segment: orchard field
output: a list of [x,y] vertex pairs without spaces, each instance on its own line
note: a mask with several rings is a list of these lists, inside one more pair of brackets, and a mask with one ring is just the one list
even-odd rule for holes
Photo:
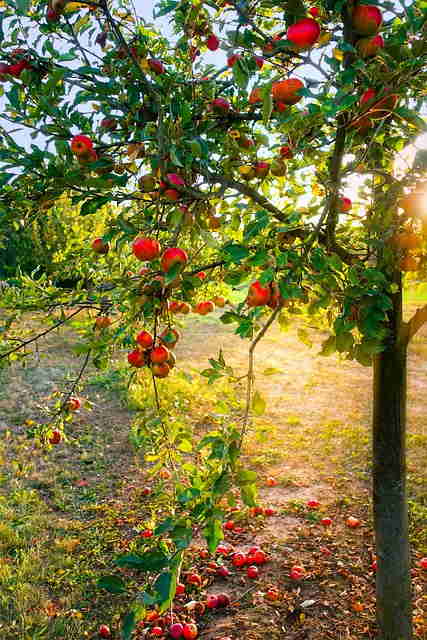
[[427,0],[67,0],[0,0],[0,640],[265,640],[416,640],[426,637],[427,529],[427,410]]

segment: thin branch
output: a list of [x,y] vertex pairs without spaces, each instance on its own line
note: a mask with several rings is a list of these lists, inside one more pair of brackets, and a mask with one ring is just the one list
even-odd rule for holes
[[404,337],[406,341],[406,344],[408,344],[414,336],[427,322],[427,304],[422,307],[417,309],[413,316],[408,322],[404,323]]

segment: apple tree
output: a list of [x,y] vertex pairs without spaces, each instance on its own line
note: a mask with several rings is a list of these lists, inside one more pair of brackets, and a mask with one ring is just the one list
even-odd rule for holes
[[[405,365],[408,342],[427,318],[427,309],[420,309],[408,323],[402,322],[402,274],[425,271],[426,223],[423,219],[425,190],[423,161],[397,174],[394,167],[396,155],[427,128],[421,115],[425,99],[427,41],[426,0],[369,3],[350,0],[301,1],[160,0],[155,16],[169,20],[175,34],[169,40],[143,19],[128,0],[69,1],[4,0],[0,12],[1,43],[0,196],[1,230],[38,218],[40,225],[65,197],[84,219],[104,220],[102,230],[88,242],[79,236],[63,275],[72,284],[64,289],[47,272],[18,276],[2,295],[5,314],[0,357],[3,363],[26,358],[38,335],[15,342],[15,316],[29,309],[56,316],[55,328],[84,311],[95,315],[80,351],[84,360],[79,378],[54,409],[49,424],[41,425],[39,437],[56,445],[80,400],[74,395],[88,362],[105,367],[114,347],[127,348],[129,369],[138,380],[152,381],[157,412],[144,426],[152,445],[153,469],[165,479],[175,476],[173,517],[160,523],[155,535],[167,534],[176,546],[153,557],[139,558],[140,566],[162,571],[143,602],[167,608],[173,597],[185,547],[189,544],[194,526],[202,527],[212,549],[221,538],[221,501],[236,483],[247,505],[255,502],[254,477],[239,464],[239,450],[249,421],[253,383],[253,356],[256,345],[274,321],[284,322],[302,309],[326,317],[332,333],[321,349],[324,356],[337,352],[366,366],[374,364],[374,508],[377,554],[377,619],[383,640],[411,638],[411,594],[405,482]],[[161,390],[174,366],[178,318],[191,312],[204,315],[222,308],[221,321],[235,326],[237,336],[251,339],[247,401],[241,417],[210,434],[196,446],[206,453],[202,469],[182,462],[193,447],[184,428],[162,411]],[[211,381],[232,373],[220,354],[203,374]],[[245,299],[233,305],[226,300],[230,287],[247,290]],[[358,203],[353,204],[349,194],[356,190]]]

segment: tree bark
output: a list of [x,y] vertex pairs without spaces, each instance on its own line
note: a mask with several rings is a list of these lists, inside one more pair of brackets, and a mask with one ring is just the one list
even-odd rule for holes
[[387,340],[385,350],[374,358],[373,460],[373,493],[377,562],[376,586],[377,598],[377,619],[380,640],[412,640],[412,612],[408,525],[408,510],[406,490],[405,434],[406,428],[406,375],[407,343],[401,339],[402,315],[402,289],[400,275],[398,281],[399,290],[393,297],[393,307],[389,317],[389,328],[391,332]]

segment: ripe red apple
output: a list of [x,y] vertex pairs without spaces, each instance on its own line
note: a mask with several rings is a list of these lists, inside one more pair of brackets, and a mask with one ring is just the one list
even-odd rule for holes
[[248,578],[255,579],[257,578],[259,574],[259,570],[258,569],[255,565],[252,565],[247,568],[247,574]]
[[264,64],[264,60],[262,57],[258,56],[254,56],[254,60],[256,65],[259,69],[263,69],[262,68]]
[[362,95],[359,102],[360,106],[370,102],[374,99],[377,94],[376,90],[372,88],[368,88]]
[[105,625],[106,624],[101,624],[98,630],[98,633],[100,637],[105,638],[111,638],[111,632],[109,626]]
[[139,533],[142,538],[151,538],[153,535],[153,531],[150,529],[146,529]]
[[229,577],[231,574],[228,568],[224,566],[219,566],[216,571],[216,573],[222,577]]
[[320,15],[320,11],[318,7],[311,7],[309,10],[310,15],[314,18],[318,18]]
[[352,203],[351,199],[346,197],[342,197],[339,201],[339,210],[344,213],[350,211],[352,207]]
[[264,509],[264,515],[268,517],[273,516],[277,514],[277,510],[273,508],[269,507]]
[[301,51],[311,47],[318,41],[320,34],[320,25],[312,18],[305,18],[288,27],[287,33],[287,39],[294,44],[297,51]]
[[231,105],[228,101],[223,98],[217,98],[213,100],[212,100],[210,104],[211,110],[218,114],[222,115],[227,113],[231,110]]
[[129,364],[137,368],[141,368],[147,364],[146,360],[146,356],[144,352],[138,349],[136,349],[129,353],[127,357]]
[[186,640],[195,640],[196,637],[197,639],[198,633],[198,629],[195,623],[185,623],[183,627],[183,638]]
[[278,485],[278,481],[274,478],[272,477],[268,477],[266,480],[266,485],[270,487],[273,487]]
[[363,5],[359,4],[353,9],[352,18],[352,24],[355,31],[359,34],[365,36],[370,36],[376,34],[382,25],[382,15],[378,7],[371,5]]
[[185,594],[186,590],[186,586],[182,583],[177,583],[176,590],[176,595],[181,595]]
[[279,152],[282,158],[290,159],[293,158],[293,154],[294,155],[290,146],[286,145],[285,145],[280,148]]
[[246,555],[241,552],[237,552],[232,555],[232,559],[231,559],[233,566],[237,567],[238,568],[245,566],[247,560]]
[[280,596],[280,594],[279,590],[275,587],[270,587],[267,591],[265,595],[266,599],[273,602],[278,600]]
[[296,580],[301,580],[304,576],[305,571],[304,571],[303,567],[299,566],[293,566],[291,569],[290,574],[289,574],[291,579]]
[[46,13],[46,21],[50,23],[56,22],[60,19],[60,14],[51,7],[50,9],[49,7]]
[[219,544],[214,552],[220,555],[228,555],[230,552],[231,548],[228,546],[224,544]]
[[261,285],[260,281],[255,281],[250,285],[247,297],[246,302],[249,307],[254,307],[267,305],[270,299],[271,293],[270,287],[267,285]]
[[186,579],[186,580],[188,584],[193,584],[197,586],[201,586],[202,582],[202,580],[199,574],[193,572],[189,574],[188,575]]
[[149,67],[155,74],[159,75],[164,74],[166,70],[163,64],[160,60],[152,58],[151,58],[147,60],[147,62]]
[[144,487],[142,490],[142,495],[147,496],[151,495],[152,491],[150,487]]
[[148,349],[152,347],[153,343],[153,336],[148,331],[142,330],[136,337],[136,342],[144,349]]
[[371,564],[370,566],[371,568],[374,572],[377,571],[378,565],[377,566],[377,561],[378,560],[374,559]]
[[234,54],[230,56],[229,56],[227,60],[227,64],[229,67],[233,67],[233,66],[241,57],[241,55],[239,54]]
[[294,105],[302,99],[302,96],[298,94],[298,91],[304,88],[303,82],[296,78],[288,78],[288,79],[277,82],[272,85],[272,93],[273,99],[277,102],[283,103],[286,105]]
[[58,444],[61,440],[61,432],[57,429],[56,429],[52,431],[48,441],[49,441],[50,444],[54,445]]
[[356,528],[360,526],[361,525],[361,521],[359,519],[352,516],[351,516],[347,518],[346,523],[348,527],[352,528]]
[[217,594],[218,603],[218,607],[223,608],[221,607],[226,607],[230,605],[230,597],[225,593],[219,593],[221,594]]
[[269,172],[270,168],[270,164],[268,162],[260,161],[256,163],[255,163],[254,167],[255,173],[256,176],[262,178],[266,177]]
[[163,192],[163,196],[169,201],[172,202],[176,202],[181,196],[180,192],[175,189],[167,189]]
[[163,636],[164,634],[164,630],[162,627],[158,626],[155,626],[151,628],[151,635],[156,636]]
[[78,397],[74,396],[71,396],[68,400],[66,404],[66,407],[68,411],[72,411],[73,412],[79,410],[81,407],[81,401]]
[[178,248],[167,248],[164,252],[161,258],[161,267],[162,271],[167,272],[173,267],[178,264],[183,268],[188,260],[188,256],[186,252],[182,249]]
[[178,640],[183,637],[183,625],[180,623],[175,623],[170,626],[168,630],[169,634],[173,639]]
[[380,49],[384,47],[384,41],[381,35],[377,35],[371,38],[362,38],[356,42],[356,47],[358,51],[362,58],[372,57],[376,55]]
[[70,147],[72,152],[77,156],[87,154],[93,150],[93,143],[91,139],[87,136],[83,135],[77,135],[72,138],[70,143]]
[[195,313],[197,313],[200,315],[206,315],[211,312],[214,311],[214,307],[213,303],[209,301],[204,301],[206,302],[201,302],[196,304],[194,308]]
[[208,38],[206,42],[206,45],[208,49],[212,51],[216,51],[219,48],[220,42],[216,35],[215,34],[211,34]]
[[312,499],[306,502],[308,508],[314,510],[318,509],[320,506],[320,502],[314,499]]
[[132,250],[135,257],[142,261],[150,261],[154,260],[159,257],[161,250],[160,245],[158,241],[152,238],[144,237],[137,237],[132,244]]
[[169,351],[163,344],[154,348],[150,353],[150,361],[154,364],[162,364],[166,362],[169,356]]
[[104,242],[101,238],[97,238],[92,241],[91,247],[94,252],[98,254],[107,254],[109,251],[109,244]]
[[9,70],[8,73],[13,76],[17,78],[19,78],[22,72],[26,69],[31,69],[31,66],[27,60],[20,60],[20,61],[16,63],[9,66]]
[[424,570],[427,570],[427,557],[422,557],[419,562],[419,566]]
[[198,278],[202,281],[206,279],[207,275],[206,272],[202,271],[198,272],[196,275],[197,279]]
[[330,526],[332,523],[332,519],[329,517],[325,517],[320,520],[321,524],[326,527]]
[[206,602],[206,606],[210,609],[213,609],[218,607],[218,599],[217,595],[208,595],[207,598]]
[[166,175],[166,179],[168,183],[174,186],[185,186],[185,182],[183,178],[176,173],[169,173],[167,174]]
[[259,549],[256,550],[256,551],[250,554],[251,559],[254,564],[259,565],[263,564],[267,562],[267,555],[263,550]]
[[231,520],[227,521],[226,521],[223,526],[224,526],[224,529],[229,530],[233,530],[235,525],[234,526],[234,522]]

